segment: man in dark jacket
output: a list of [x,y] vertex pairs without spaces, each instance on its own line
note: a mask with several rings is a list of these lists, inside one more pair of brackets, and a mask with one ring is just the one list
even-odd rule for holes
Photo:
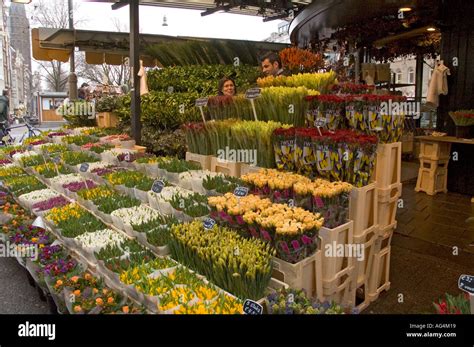
[[278,53],[272,52],[268,53],[262,57],[261,62],[262,70],[265,75],[270,76],[274,76],[274,77],[282,75],[287,76],[291,75],[291,74],[288,70],[283,69],[280,57],[279,57]]

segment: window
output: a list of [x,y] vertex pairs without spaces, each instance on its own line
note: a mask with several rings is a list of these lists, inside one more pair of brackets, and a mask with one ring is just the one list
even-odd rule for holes
[[408,83],[413,84],[415,83],[416,76],[415,75],[415,69],[413,68],[409,68],[408,71]]
[[397,84],[402,82],[402,77],[403,75],[401,70],[399,69],[397,69],[395,73],[395,83],[397,83]]

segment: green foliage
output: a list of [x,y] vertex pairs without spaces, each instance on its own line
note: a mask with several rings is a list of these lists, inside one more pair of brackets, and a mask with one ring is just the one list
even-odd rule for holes
[[76,127],[96,126],[96,118],[92,117],[95,112],[90,102],[83,100],[75,100],[68,103],[63,103],[57,110],[58,114],[62,115],[63,117],[71,126]]
[[99,112],[111,112],[115,111],[116,108],[119,107],[118,103],[119,99],[117,96],[105,95],[104,95],[96,101],[96,111]]
[[227,76],[233,78],[236,83],[238,92],[243,92],[256,83],[256,79],[260,76],[260,70],[254,66],[243,65],[236,67],[232,65],[205,65],[203,66],[180,66],[170,67],[159,70],[152,70],[148,72],[148,81],[150,89],[156,91],[168,91],[169,86],[173,88],[174,93],[189,92],[195,92],[201,97],[218,94],[218,82],[222,77]]

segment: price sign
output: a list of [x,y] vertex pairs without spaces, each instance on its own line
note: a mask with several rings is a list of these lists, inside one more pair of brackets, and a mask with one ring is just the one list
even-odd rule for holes
[[327,119],[325,118],[317,118],[315,121],[315,126],[318,127],[325,127],[327,123]]
[[203,107],[207,106],[208,102],[208,98],[198,98],[200,99],[196,99],[195,104],[195,106],[199,107]]
[[263,306],[252,300],[246,299],[243,306],[243,310],[245,314],[252,315],[259,315],[263,314]]
[[206,218],[203,223],[204,228],[207,230],[209,230],[213,228],[216,223],[216,221],[214,219],[210,218]]
[[459,289],[460,289],[472,295],[474,295],[474,276],[466,275],[461,275],[459,279],[458,284]]
[[80,167],[80,172],[87,172],[89,168],[89,164],[87,163],[82,163]]
[[246,91],[245,97],[248,99],[254,99],[258,98],[261,94],[261,89],[259,88],[251,88]]
[[58,164],[59,164],[61,160],[62,159],[58,156],[52,158],[53,163]]
[[32,145],[28,145],[27,148],[28,151],[32,151],[33,150],[33,146]]
[[124,159],[126,162],[130,162],[131,161],[130,152],[127,152],[125,155]]
[[156,180],[158,181],[154,181],[154,182],[151,189],[154,192],[158,194],[161,193],[161,192],[165,186],[165,183],[161,180]]
[[235,196],[240,197],[244,197],[248,195],[248,193],[249,189],[246,187],[240,187],[242,186],[235,188],[234,193]]

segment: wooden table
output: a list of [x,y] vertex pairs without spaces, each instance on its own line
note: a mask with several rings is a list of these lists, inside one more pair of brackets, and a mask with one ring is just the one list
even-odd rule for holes
[[[447,168],[451,157],[451,163],[453,164],[459,161],[463,162],[468,165],[472,165],[474,159],[472,152],[471,148],[466,152],[467,156],[463,154],[461,158],[458,153],[452,153],[452,144],[474,145],[474,139],[464,139],[448,136],[419,136],[415,138],[420,141],[420,167],[417,184],[415,191],[423,191],[430,195],[434,195],[440,192],[447,193],[447,179],[448,175]],[[463,170],[462,172],[467,178],[472,177],[472,170]],[[470,193],[467,191],[460,191],[460,193]],[[474,198],[471,200],[474,202]]]

